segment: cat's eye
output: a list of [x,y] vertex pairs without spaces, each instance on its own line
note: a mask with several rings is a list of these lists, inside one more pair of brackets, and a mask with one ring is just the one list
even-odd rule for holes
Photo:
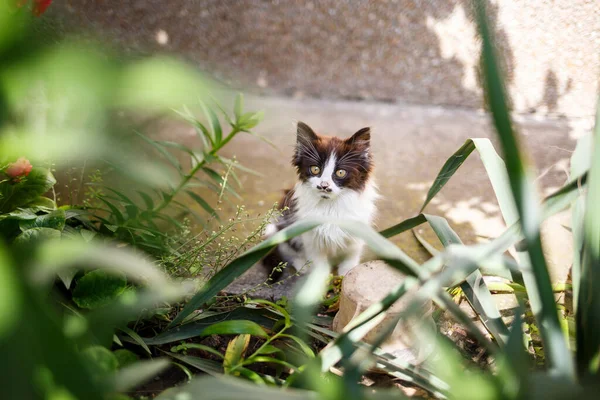
[[311,174],[316,175],[320,173],[320,167],[319,167],[315,165],[314,165],[310,167],[310,170]]
[[336,171],[335,174],[338,178],[342,178],[346,177],[347,173],[347,171],[343,169],[340,169]]

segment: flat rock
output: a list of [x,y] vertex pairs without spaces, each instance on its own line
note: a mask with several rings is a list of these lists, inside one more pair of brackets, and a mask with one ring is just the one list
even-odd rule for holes
[[[405,276],[382,261],[371,261],[357,266],[344,277],[340,298],[340,308],[333,322],[333,330],[341,333],[345,326],[369,307],[379,302],[389,293],[399,286],[405,280]],[[414,298],[409,292],[389,308],[384,319],[367,334],[363,340],[368,343],[376,342],[379,336],[393,324],[396,324],[392,332],[381,347],[387,352],[406,359],[415,360],[415,355],[413,349],[416,344],[412,327],[421,322],[434,324],[431,316],[432,308],[432,301],[425,301],[418,305],[419,309],[418,318],[402,319],[396,323],[399,314],[405,311]]]

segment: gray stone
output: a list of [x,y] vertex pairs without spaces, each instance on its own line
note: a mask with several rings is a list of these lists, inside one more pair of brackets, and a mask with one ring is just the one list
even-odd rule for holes
[[[384,297],[405,280],[405,276],[381,261],[373,261],[356,266],[343,279],[340,297],[340,308],[334,319],[332,329],[337,332],[342,332],[346,325],[371,306],[380,302]],[[364,336],[363,340],[368,343],[373,343],[392,324],[396,324],[389,336],[381,346],[383,350],[398,357],[414,360],[418,343],[414,336],[419,333],[413,329],[420,323],[428,323],[433,325],[431,301],[415,300],[410,291],[387,310],[384,318]],[[400,313],[404,312],[413,301],[419,301],[417,307],[421,310],[410,318],[402,318],[396,323]],[[425,357],[425,353],[421,353],[422,359]]]

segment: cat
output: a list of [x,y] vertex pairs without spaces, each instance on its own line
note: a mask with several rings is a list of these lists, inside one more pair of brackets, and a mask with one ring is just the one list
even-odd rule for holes
[[[279,206],[282,211],[281,217],[266,226],[264,236],[267,238],[297,221],[309,218],[329,218],[359,221],[372,226],[376,210],[375,202],[379,196],[377,188],[372,175],[374,167],[370,144],[371,128],[362,128],[347,139],[316,134],[306,123],[297,122],[297,138],[292,163],[296,170],[299,180],[293,189],[287,190]],[[337,267],[338,275],[344,275],[359,264],[364,244],[361,240],[354,238],[334,224],[323,224],[308,232],[279,245],[263,259],[263,264],[269,271],[272,280],[277,280],[281,277],[280,263],[286,263],[297,271],[310,262],[325,262]]]

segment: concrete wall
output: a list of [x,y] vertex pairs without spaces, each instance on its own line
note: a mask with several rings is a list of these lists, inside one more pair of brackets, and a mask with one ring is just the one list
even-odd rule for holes
[[[68,0],[54,3],[50,13],[62,21],[60,29],[69,30],[77,26],[89,28],[135,52],[167,51],[182,55],[224,82],[258,92],[310,97],[368,99],[473,108],[480,108],[482,103],[477,71],[479,48],[469,10],[469,0],[326,0],[316,1],[254,0],[154,0],[125,2],[117,0]],[[597,92],[600,55],[600,3],[596,0],[490,0],[490,13],[507,69],[515,111],[526,113],[537,113],[572,117],[589,116],[594,113]]]

